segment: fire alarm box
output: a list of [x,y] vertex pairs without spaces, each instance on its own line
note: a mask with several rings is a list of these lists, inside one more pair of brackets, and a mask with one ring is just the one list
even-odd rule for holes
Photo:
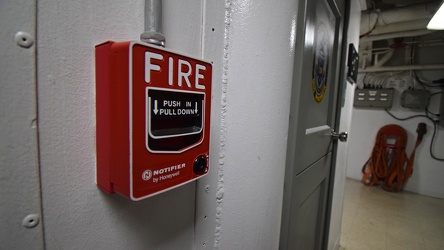
[[110,194],[117,192],[133,200],[143,199],[185,184],[202,177],[209,172],[209,152],[212,64],[164,49],[135,41],[123,42],[115,42],[109,41],[96,46],[96,100],[97,184],[101,189]]

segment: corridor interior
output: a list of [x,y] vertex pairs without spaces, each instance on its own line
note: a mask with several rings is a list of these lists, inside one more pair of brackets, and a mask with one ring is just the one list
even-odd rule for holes
[[412,193],[405,191],[394,193],[388,192],[377,186],[369,187],[356,180],[350,179],[346,179],[344,198],[344,205],[340,245],[340,250],[385,250],[439,250],[444,249],[444,200]]

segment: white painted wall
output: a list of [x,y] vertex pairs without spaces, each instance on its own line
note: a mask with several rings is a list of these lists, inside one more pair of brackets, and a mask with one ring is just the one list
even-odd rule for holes
[[290,93],[292,74],[294,39],[294,27],[296,20],[297,3],[293,1],[282,1],[278,2],[268,1],[253,2],[249,1],[227,1],[225,7],[225,33],[222,90],[221,137],[217,194],[218,201],[216,231],[214,249],[274,249],[278,248],[286,147]]
[[[427,124],[428,131],[416,152],[413,174],[405,187],[405,190],[425,195],[444,198],[444,190],[442,184],[442,179],[444,176],[444,162],[435,160],[431,158],[429,151],[430,144],[433,132],[433,126],[431,122],[424,118],[417,118],[406,121],[398,121],[392,118],[383,110],[359,108],[353,108],[352,123],[350,132],[349,157],[347,163],[347,176],[354,179],[361,180],[362,176],[361,169],[370,156],[374,143],[376,134],[379,128],[387,124],[398,124],[405,128],[408,132],[409,140],[406,154],[410,155],[417,135],[416,130],[418,123],[423,122]],[[444,53],[444,46],[433,46],[431,47],[420,47],[416,56],[417,63],[429,64],[436,63],[443,63]],[[398,117],[402,118],[414,115],[424,115],[423,111],[414,111],[401,107],[400,100],[400,96],[404,88],[397,87],[395,93],[395,97],[393,106],[390,111]],[[437,157],[444,158],[444,128],[438,126],[437,136],[435,140],[434,152]],[[432,80],[437,79],[444,78],[444,72],[442,71],[430,71],[421,73],[423,78]],[[440,95],[431,98],[430,110],[435,113],[439,113]],[[394,60],[402,61],[403,54],[395,55]],[[365,76],[360,73],[360,80]]]
[[[144,29],[144,1],[68,1],[44,0],[38,2],[38,97],[40,144],[45,240],[47,249],[192,249],[194,244],[195,182],[140,202],[133,202],[118,195],[110,196],[99,190],[95,183],[95,100],[94,45],[107,40],[137,40]],[[169,48],[198,57],[201,57],[201,1],[191,1],[171,9],[174,1],[164,1],[166,14],[164,31]]]
[[[118,195],[106,195],[95,186],[95,124],[94,45],[107,40],[138,40],[143,28],[143,1],[78,1],[42,0],[37,3],[37,78],[38,122],[44,238],[46,249],[274,249],[278,248],[287,139],[288,119],[298,1],[267,1],[253,2],[245,0],[209,1],[197,0],[182,2],[164,0],[163,30],[168,48],[213,62],[213,88],[210,174],[199,181],[139,202],[132,202]],[[9,68],[3,75],[19,71]]]
[[[140,202],[131,202],[117,195],[108,196],[95,187],[94,51],[94,45],[107,40],[137,40],[143,29],[143,1],[119,3],[80,1],[48,1],[39,1],[38,35],[39,44],[38,69],[39,119],[43,199],[46,245],[48,249],[60,249],[74,247],[81,249],[187,249],[198,248],[235,249],[239,247],[255,249],[276,249],[278,244],[288,116],[288,107],[291,79],[296,3],[286,2],[277,5],[281,11],[268,13],[276,4],[266,2],[254,5],[244,1],[227,1],[226,5],[210,1],[195,1],[183,3],[164,1],[163,32],[167,38],[166,45],[170,49],[189,54],[213,62],[214,68],[211,162],[210,174],[197,185],[193,183]],[[194,208],[197,194],[196,219]]]
[[[339,249],[340,238],[341,234],[342,216],[343,209],[344,193],[348,154],[350,141],[343,143],[339,142],[338,149],[333,189],[332,207],[328,247],[328,249]],[[359,27],[361,15],[361,2],[357,1],[351,1],[350,10],[350,17],[349,26],[347,32],[347,44],[353,43],[356,49],[359,50],[359,33],[360,27]],[[355,87],[357,85],[348,83],[347,81],[344,95],[345,100],[341,112],[339,132],[350,131],[352,117],[353,99]]]
[[0,1],[0,128],[0,249],[43,249],[42,223],[37,223],[25,220],[25,225],[37,224],[32,228],[25,227],[22,223],[28,215],[33,215],[34,219],[39,221],[41,217],[41,210],[39,181],[36,111],[35,51],[35,44],[27,48],[19,46],[15,40],[15,35],[19,32],[26,32],[29,36],[26,43],[30,43],[35,37],[36,25],[35,19],[36,11],[36,1],[17,0],[19,1]]

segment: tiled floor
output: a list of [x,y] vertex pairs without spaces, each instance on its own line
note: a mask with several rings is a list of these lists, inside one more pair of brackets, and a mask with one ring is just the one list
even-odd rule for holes
[[387,192],[378,187],[372,187],[364,186],[361,182],[347,178],[345,186],[345,192],[344,209],[340,245],[340,249],[353,250],[363,249],[367,250],[424,250],[440,250],[444,249],[444,200],[406,192],[393,193]]

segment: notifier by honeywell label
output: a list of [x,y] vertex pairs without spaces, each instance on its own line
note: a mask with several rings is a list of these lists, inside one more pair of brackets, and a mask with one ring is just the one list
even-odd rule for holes
[[195,180],[209,172],[209,152],[212,66],[207,62],[157,47],[138,42],[107,42],[96,46],[97,149],[97,185],[107,193],[117,192],[134,200],[140,200]]

